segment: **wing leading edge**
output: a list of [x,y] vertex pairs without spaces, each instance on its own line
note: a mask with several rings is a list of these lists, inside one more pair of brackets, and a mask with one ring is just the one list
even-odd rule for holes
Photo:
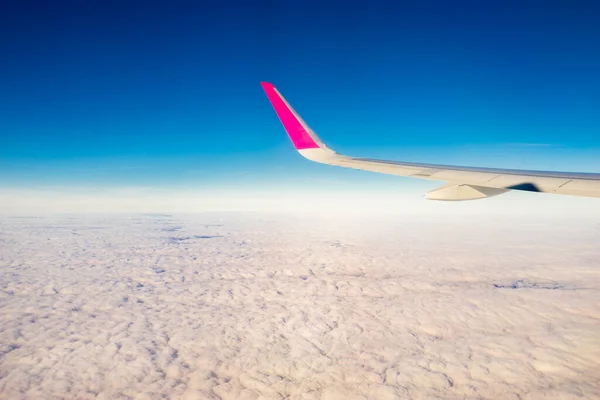
[[426,198],[434,200],[472,200],[499,195],[511,190],[559,194],[600,198],[600,174],[519,170],[453,166],[432,164],[379,160],[341,155],[328,148],[271,83],[261,82],[262,86],[278,117],[297,151],[304,157],[312,161],[336,166],[402,176],[447,182],[444,185],[428,193]]

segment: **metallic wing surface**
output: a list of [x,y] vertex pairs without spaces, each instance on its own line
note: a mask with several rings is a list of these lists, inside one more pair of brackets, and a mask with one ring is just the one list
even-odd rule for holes
[[569,195],[600,198],[600,173],[578,173],[486,168],[482,167],[468,167],[380,160],[348,156],[339,154],[327,147],[271,83],[261,82],[262,86],[278,117],[297,151],[304,157],[312,161],[336,166],[402,176],[446,182],[442,186],[429,192],[426,197],[432,200],[474,200],[502,194],[512,190]]

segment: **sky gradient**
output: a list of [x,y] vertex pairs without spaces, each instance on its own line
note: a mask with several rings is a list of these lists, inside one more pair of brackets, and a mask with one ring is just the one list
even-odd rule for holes
[[272,81],[327,144],[339,152],[375,158],[493,167],[590,172],[600,172],[600,70],[598,4],[594,2],[482,1],[365,2],[337,3],[274,1],[245,3],[187,2],[14,1],[3,3],[0,19],[0,107],[0,199],[18,201],[20,193],[49,190],[65,193],[102,190],[215,191],[302,191],[313,189],[372,191],[393,189],[416,196],[437,184],[312,164],[296,154],[258,82]]

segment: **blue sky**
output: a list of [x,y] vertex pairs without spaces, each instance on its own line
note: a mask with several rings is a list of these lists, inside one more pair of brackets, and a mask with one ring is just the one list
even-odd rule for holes
[[0,188],[81,187],[239,187],[270,188],[337,184],[358,188],[367,183],[411,187],[420,184],[412,180],[340,169],[310,163],[296,155],[258,83],[264,80],[274,83],[320,136],[337,151],[377,158],[499,167],[600,172],[600,26],[597,22],[600,5],[591,1],[514,1],[324,2],[311,1],[219,2],[145,1],[110,2],[108,1],[5,1],[0,17],[0,107]]

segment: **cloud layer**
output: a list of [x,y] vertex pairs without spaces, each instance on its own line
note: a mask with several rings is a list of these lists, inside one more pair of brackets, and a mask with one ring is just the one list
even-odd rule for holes
[[599,225],[588,219],[414,217],[392,218],[296,218],[272,215],[211,213],[192,216],[149,215],[42,218],[3,218],[0,222],[0,398],[153,399],[313,399],[482,398],[487,399],[600,398],[600,322]]

